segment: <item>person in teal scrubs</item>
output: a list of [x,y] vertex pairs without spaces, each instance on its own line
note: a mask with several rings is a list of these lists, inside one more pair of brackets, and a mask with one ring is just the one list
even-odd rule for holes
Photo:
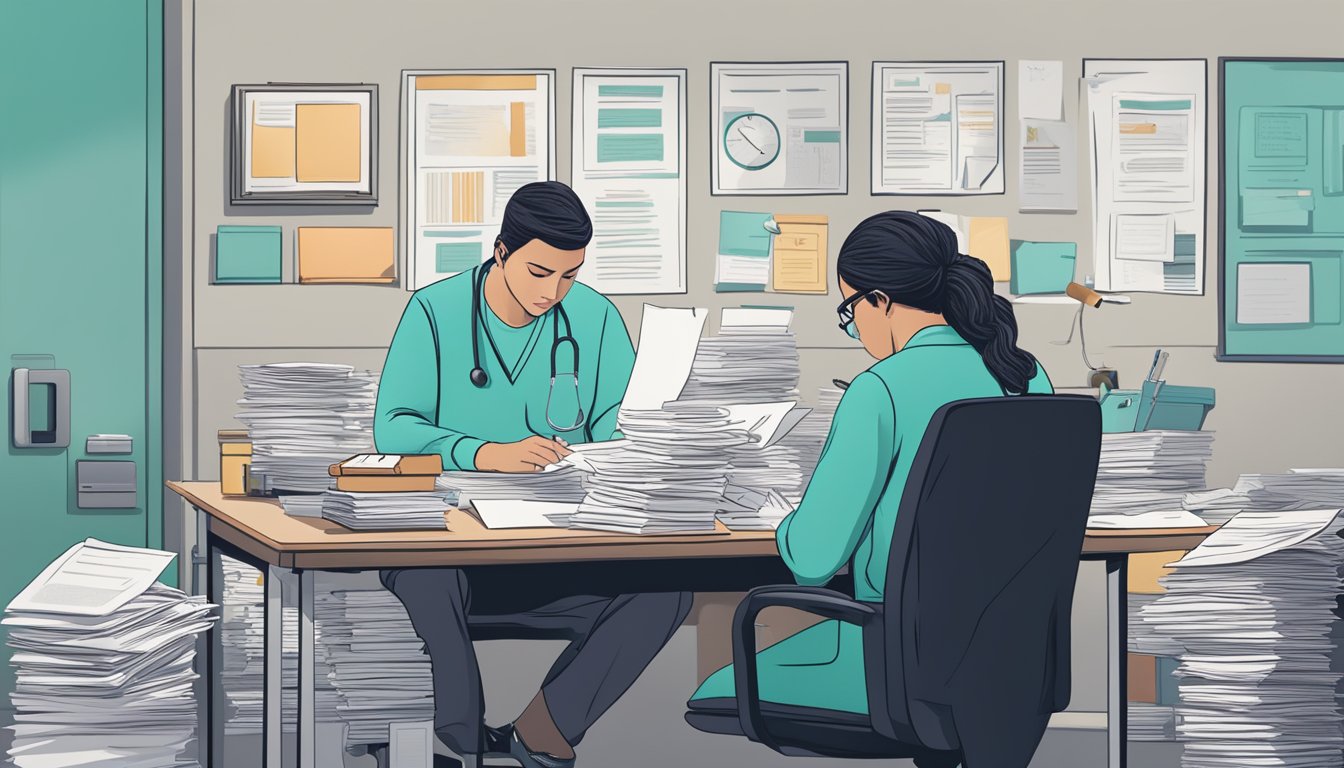
[[[592,232],[592,222],[574,191],[555,181],[523,185],[507,203],[492,259],[478,267],[430,285],[412,294],[389,349],[379,385],[374,432],[377,451],[392,454],[439,454],[447,470],[535,473],[568,454],[570,443],[610,440],[634,363],[634,350],[620,314],[606,297],[576,281]],[[526,768],[567,768],[575,764],[574,744],[634,681],[680,625],[690,608],[691,596],[683,593],[576,596],[562,583],[472,585],[459,568],[412,568],[381,571],[381,582],[402,601],[431,658],[435,695],[435,730],[440,739],[469,765],[483,756],[511,757]],[[572,642],[552,667],[541,689],[515,722],[501,728],[484,728],[482,684],[469,632],[482,627],[492,634],[564,633]]]
[[[958,253],[956,234],[941,222],[913,213],[894,210],[873,216],[859,224],[843,244],[836,264],[843,301],[838,307],[841,327],[879,361],[853,379],[841,400],[818,465],[799,507],[782,521],[776,535],[779,551],[800,585],[823,586],[852,559],[855,599],[881,603],[896,515],[913,459],[933,414],[945,404],[962,399],[1054,391],[1048,377],[1032,355],[1017,347],[1017,327],[1010,302],[994,294],[991,274],[984,261]],[[831,619],[812,626],[758,653],[760,699],[776,703],[868,714],[861,635],[859,626]],[[691,704],[735,697],[732,665],[714,672],[693,695]]]

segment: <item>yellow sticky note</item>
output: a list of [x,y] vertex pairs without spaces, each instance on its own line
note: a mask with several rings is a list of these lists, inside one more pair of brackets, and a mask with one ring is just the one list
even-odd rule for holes
[[1008,229],[1008,221],[1006,217],[973,217],[970,223],[968,239],[968,254],[984,261],[990,268],[994,281],[1006,281],[1010,279],[1010,253]]
[[301,104],[296,105],[296,177],[299,182],[359,182],[361,178],[361,106],[357,104]]
[[779,214],[774,217],[781,233],[774,237],[771,276],[771,289],[776,292],[818,294],[827,294],[827,252],[828,218],[824,216]]
[[250,175],[254,178],[290,178],[294,177],[295,159],[295,129],[291,126],[264,126],[256,123],[256,103],[253,108],[250,168]]
[[946,95],[951,93],[951,83],[936,83],[935,88],[935,93],[938,95]]
[[296,247],[299,283],[392,283],[395,278],[395,243],[393,227],[298,227]]

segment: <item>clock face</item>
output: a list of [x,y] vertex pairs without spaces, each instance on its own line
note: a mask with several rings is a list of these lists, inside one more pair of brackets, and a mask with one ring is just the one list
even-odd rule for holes
[[760,170],[774,162],[780,151],[780,135],[778,127],[770,118],[758,113],[748,113],[733,118],[728,124],[723,138],[725,150],[730,160],[736,165],[746,170]]

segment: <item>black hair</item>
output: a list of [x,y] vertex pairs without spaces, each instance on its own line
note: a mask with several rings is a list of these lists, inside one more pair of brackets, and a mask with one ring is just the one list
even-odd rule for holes
[[527,184],[516,190],[506,205],[496,242],[506,249],[505,257],[535,239],[539,239],[551,246],[563,250],[576,250],[586,247],[591,240],[593,231],[592,222],[580,199],[569,186],[557,181],[542,181]]
[[[951,327],[980,353],[987,368],[1007,393],[1024,393],[1036,370],[1036,358],[1017,346],[1018,327],[1009,300],[994,294],[991,272],[984,261],[958,252],[956,233],[943,222],[908,211],[888,211],[866,218],[848,235],[838,255],[837,271],[841,279],[860,292],[882,291],[893,302],[943,315]],[[867,299],[876,306],[876,296]]]

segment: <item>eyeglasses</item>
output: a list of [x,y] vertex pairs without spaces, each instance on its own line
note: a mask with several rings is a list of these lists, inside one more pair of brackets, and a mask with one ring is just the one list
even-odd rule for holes
[[854,338],[858,338],[855,325],[854,310],[854,304],[875,292],[871,290],[854,294],[839,305],[836,309],[839,319],[839,328]]

